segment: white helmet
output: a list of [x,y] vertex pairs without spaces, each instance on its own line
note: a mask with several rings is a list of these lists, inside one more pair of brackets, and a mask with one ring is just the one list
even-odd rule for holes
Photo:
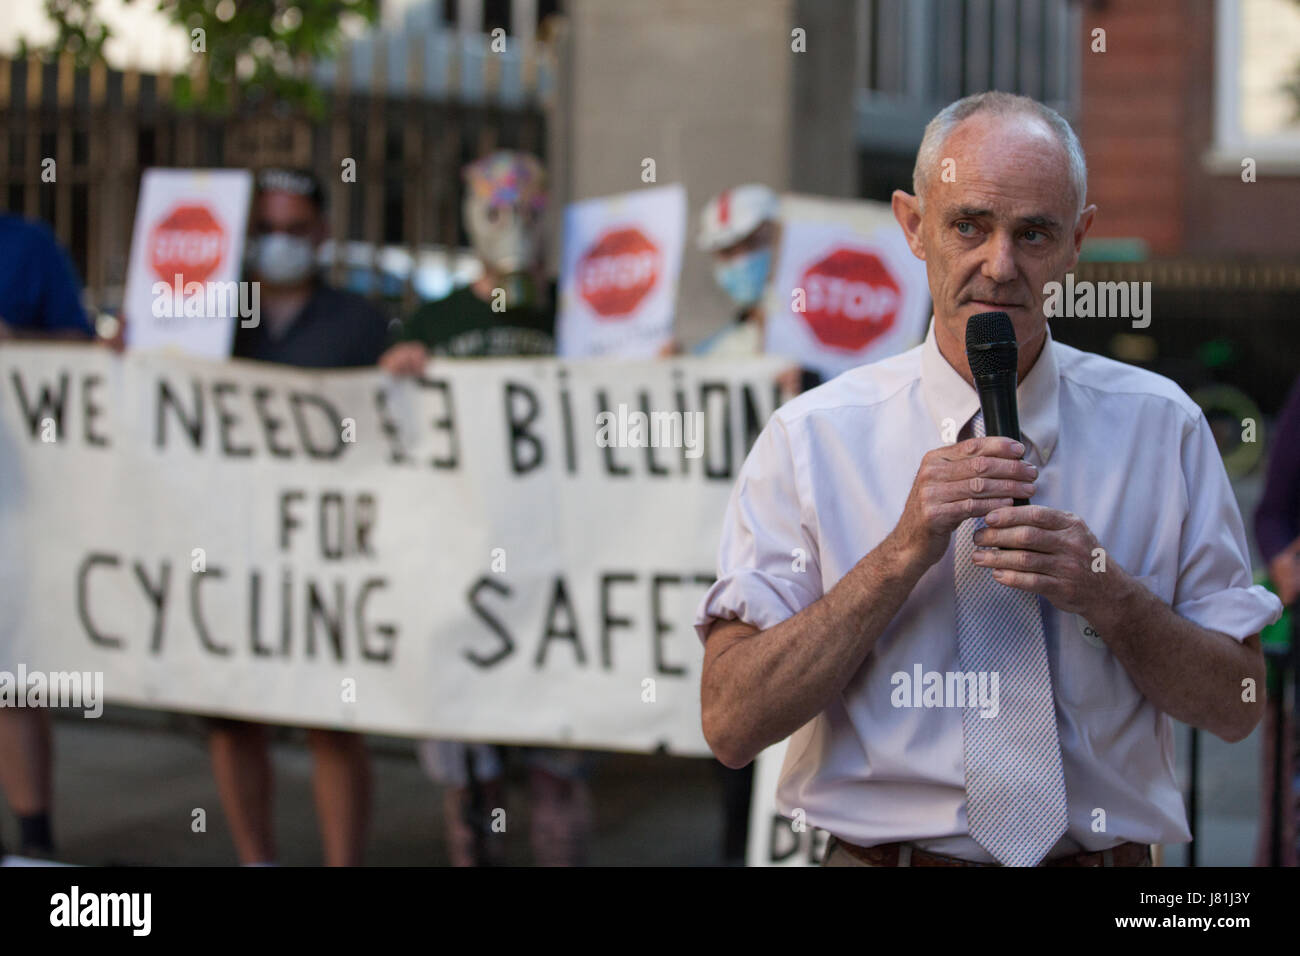
[[701,213],[698,244],[701,251],[711,252],[728,247],[745,238],[764,222],[776,218],[778,211],[778,198],[772,190],[760,184],[744,184],[724,191],[707,203]]

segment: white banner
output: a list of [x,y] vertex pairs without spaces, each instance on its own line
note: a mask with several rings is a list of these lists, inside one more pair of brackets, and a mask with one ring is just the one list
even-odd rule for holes
[[421,380],[394,380],[377,371],[310,372],[258,363],[217,363],[155,353],[113,354],[90,346],[6,345],[0,348],[0,669],[102,672],[107,700],[140,706],[395,734],[705,755],[698,708],[701,647],[692,627],[694,610],[714,576],[721,517],[746,450],[775,407],[776,359],[567,364],[554,360],[434,361]]
[[251,324],[259,320],[251,284],[239,284],[252,183],[251,172],[239,169],[149,169],[143,174],[133,229],[123,306],[128,346],[133,349],[171,348],[201,357],[220,358],[230,355],[236,319]]
[[845,201],[791,195],[781,197],[782,238],[767,298],[766,351],[786,357],[829,378],[859,365],[877,361],[915,346],[923,341],[931,309],[925,264],[912,254],[888,204],[868,201]]
[[679,183],[570,204],[565,212],[556,351],[564,357],[604,356],[653,357],[671,340],[685,236],[686,191]]

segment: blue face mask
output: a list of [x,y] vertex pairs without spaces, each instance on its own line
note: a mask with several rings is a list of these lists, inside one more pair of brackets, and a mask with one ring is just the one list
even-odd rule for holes
[[761,299],[766,284],[771,263],[772,251],[769,246],[731,259],[714,267],[715,280],[722,289],[738,306],[749,307],[757,304]]

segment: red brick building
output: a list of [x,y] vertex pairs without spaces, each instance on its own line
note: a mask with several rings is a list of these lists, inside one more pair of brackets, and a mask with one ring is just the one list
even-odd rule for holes
[[[1238,129],[1225,128],[1225,113],[1236,113],[1251,94],[1242,68],[1260,42],[1261,24],[1250,19],[1277,17],[1264,23],[1284,35],[1279,52],[1300,47],[1300,5],[1284,0],[1105,0],[1083,3],[1079,98],[1076,120],[1090,164],[1089,197],[1100,208],[1093,234],[1108,237],[1137,237],[1146,242],[1153,257],[1220,258],[1230,260],[1300,260],[1300,156],[1300,125],[1291,126],[1271,149]],[[1256,182],[1242,182],[1242,159],[1256,160]],[[1092,52],[1095,30],[1104,30],[1105,52]],[[1284,140],[1293,139],[1288,156]]]

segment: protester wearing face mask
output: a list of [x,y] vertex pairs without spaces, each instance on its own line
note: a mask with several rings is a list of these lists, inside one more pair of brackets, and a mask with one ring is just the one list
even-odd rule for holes
[[698,247],[712,257],[714,279],[737,309],[733,323],[701,344],[696,352],[709,355],[754,355],[763,352],[763,296],[770,276],[775,246],[779,233],[777,196],[768,187],[757,184],[746,184],[726,190],[708,202],[701,214]]
[[[316,275],[316,251],[326,232],[321,185],[309,172],[271,168],[258,174],[252,209],[246,277],[259,283],[257,324],[236,329],[235,357],[312,368],[375,366],[387,339],[387,324],[381,313],[364,298],[329,286]],[[273,783],[268,726],[254,722],[214,717],[209,723],[209,750],[220,796],[241,864],[270,864],[276,862],[272,806]],[[326,865],[360,865],[369,818],[372,784],[368,753],[361,734],[313,727],[306,732],[314,763],[314,794]]]
[[378,309],[362,296],[329,286],[319,277],[316,265],[318,248],[327,234],[322,189],[315,177],[304,171],[274,168],[261,171],[257,176],[246,256],[246,277],[259,283],[259,313],[255,325],[237,328],[233,356],[314,368],[356,367],[375,365],[387,342],[387,322]]
[[[779,238],[778,197],[768,187],[758,184],[746,184],[723,191],[707,203],[701,215],[698,242],[700,249],[712,255],[714,280],[737,308],[733,322],[695,348],[696,354],[718,357],[758,355],[764,353],[764,295],[773,270],[775,250]],[[788,397],[819,383],[816,375],[792,366],[777,378],[783,393]]]

